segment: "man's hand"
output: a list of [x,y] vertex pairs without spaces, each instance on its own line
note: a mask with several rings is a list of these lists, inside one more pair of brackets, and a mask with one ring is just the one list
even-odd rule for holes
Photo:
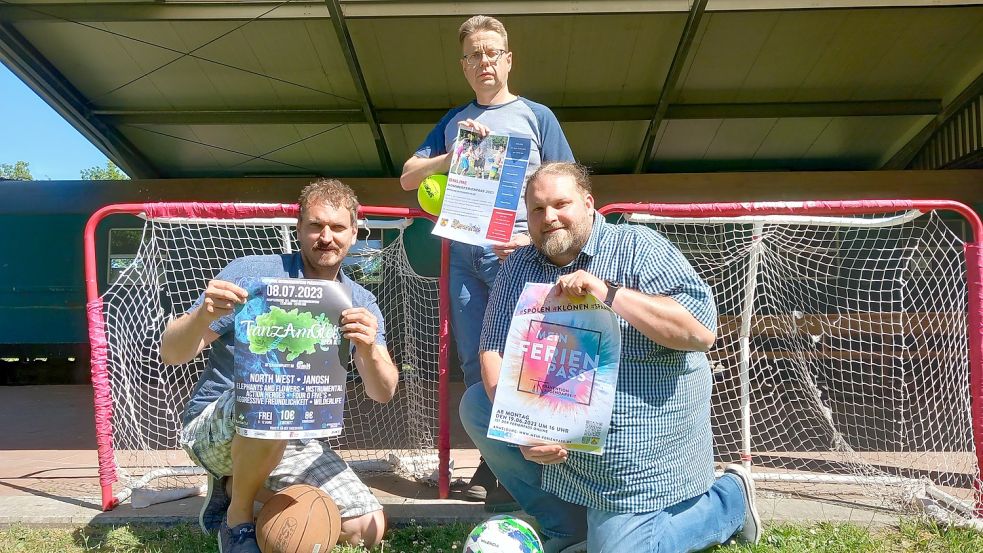
[[184,364],[190,361],[220,336],[209,327],[215,321],[234,312],[236,306],[245,303],[248,297],[247,291],[227,281],[215,279],[209,282],[203,294],[204,299],[196,309],[169,322],[162,333],[160,351],[162,362],[168,365]]
[[584,270],[579,270],[571,274],[562,276],[558,279],[554,289],[556,295],[559,296],[565,293],[574,296],[585,296],[588,294],[592,294],[599,299],[603,300],[606,296],[608,291],[607,285],[604,281]]
[[233,313],[236,305],[245,303],[248,298],[247,290],[229,282],[215,279],[209,282],[204,293],[204,300],[199,309],[202,316],[210,323],[226,315]]
[[568,452],[563,446],[556,444],[547,444],[549,445],[529,446],[518,446],[524,458],[535,463],[543,465],[559,464],[566,462],[568,456]]
[[511,241],[500,244],[496,244],[492,246],[493,252],[497,255],[501,262],[504,262],[507,257],[518,248],[524,246],[531,244],[530,235],[523,233],[513,235]]
[[361,307],[357,307],[344,310],[341,317],[341,332],[344,337],[354,342],[356,348],[363,346],[372,346],[375,344],[378,327],[378,322],[376,318],[368,309]]
[[459,122],[458,125],[463,128],[470,130],[478,134],[483,138],[492,133],[491,129],[475,120],[471,119],[466,119],[466,120]]

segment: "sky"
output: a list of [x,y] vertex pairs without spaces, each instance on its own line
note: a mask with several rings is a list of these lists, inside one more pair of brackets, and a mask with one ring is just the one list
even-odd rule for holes
[[34,178],[40,180],[80,180],[80,171],[95,166],[104,167],[107,160],[105,156],[5,66],[0,63],[0,125],[4,130],[0,135],[0,163],[12,164],[18,161],[26,161]]

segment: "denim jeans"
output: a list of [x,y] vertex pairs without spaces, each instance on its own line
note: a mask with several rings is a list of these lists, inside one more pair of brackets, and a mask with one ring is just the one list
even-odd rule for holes
[[569,503],[542,489],[542,466],[526,460],[516,446],[486,437],[491,411],[491,404],[482,384],[469,387],[460,403],[460,415],[465,429],[498,479],[528,514],[536,518],[544,535],[550,538],[585,537],[590,553],[638,552],[685,552],[698,551],[724,542],[742,528],[746,510],[743,485],[735,475],[727,474],[718,479],[706,493],[661,510],[645,513],[619,513],[587,508]]
[[481,381],[481,376],[478,352],[483,319],[490,292],[501,266],[499,259],[491,249],[452,241],[450,248],[450,262],[449,277],[451,308],[451,330],[457,345],[458,355],[464,375],[465,385],[469,387]]

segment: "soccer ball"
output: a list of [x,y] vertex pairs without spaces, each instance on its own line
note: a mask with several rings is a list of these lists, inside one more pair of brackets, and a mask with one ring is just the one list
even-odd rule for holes
[[543,546],[538,536],[533,528],[523,520],[507,515],[499,515],[485,521],[476,526],[471,532],[465,541],[463,553],[543,553]]

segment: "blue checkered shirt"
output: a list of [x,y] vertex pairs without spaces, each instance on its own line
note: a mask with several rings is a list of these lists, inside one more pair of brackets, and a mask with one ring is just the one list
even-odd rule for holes
[[[542,488],[567,501],[603,511],[638,513],[660,510],[708,491],[714,480],[710,415],[711,371],[705,353],[677,351],[658,345],[619,317],[622,339],[622,355],[610,429],[602,456],[570,451],[566,463],[543,466]],[[709,329],[716,329],[717,314],[710,287],[700,279],[684,256],[662,235],[642,225],[611,225],[595,214],[591,235],[579,256],[563,268],[553,264],[532,246],[522,247],[509,256],[496,280],[484,317],[480,350],[503,352],[515,305],[525,282],[553,283],[560,277],[582,269],[602,279],[648,294],[672,297]]]

